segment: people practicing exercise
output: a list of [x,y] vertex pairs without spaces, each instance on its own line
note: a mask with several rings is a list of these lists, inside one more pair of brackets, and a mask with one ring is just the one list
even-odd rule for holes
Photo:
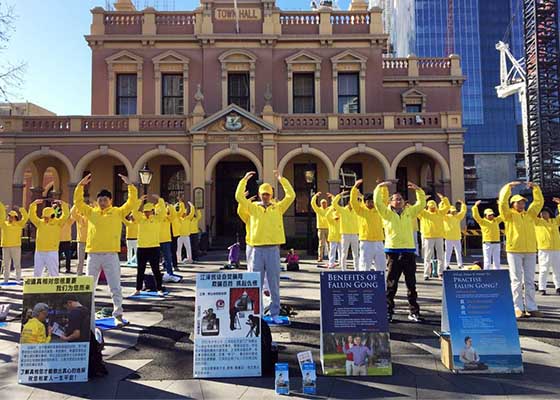
[[343,206],[340,205],[340,201],[343,196],[349,192],[343,191],[335,196],[332,201],[332,206],[337,212],[339,216],[341,239],[341,257],[340,261],[341,269],[345,272],[347,266],[348,255],[351,247],[354,265],[354,269],[358,270],[359,256],[359,231],[357,215],[350,204]]
[[163,260],[163,264],[165,272],[162,278],[164,282],[179,282],[181,278],[173,274],[173,262],[172,229],[172,222],[177,218],[177,213],[174,206],[167,204],[163,215],[160,220],[160,232],[159,236],[160,246],[160,254]]
[[[176,255],[178,262],[180,261],[185,264],[192,263],[192,254],[190,238],[190,228],[191,222],[195,214],[195,207],[190,201],[188,202],[189,208],[188,214],[184,203],[182,200],[176,205],[177,213],[177,220],[179,224],[179,236],[177,240],[177,253]],[[185,250],[185,258],[182,257],[183,247]]]
[[445,250],[445,270],[450,269],[450,262],[454,251],[459,270],[463,268],[461,241],[461,222],[465,217],[467,210],[466,204],[460,199],[461,209],[459,212],[453,205],[449,208],[448,212],[444,217],[444,228]]
[[83,275],[84,271],[84,267],[86,255],[86,248],[88,225],[88,220],[77,209],[75,205],[71,209],[71,217],[76,223],[76,230],[77,252],[77,275],[79,276]]
[[328,255],[328,231],[329,227],[328,222],[326,218],[326,214],[329,209],[328,202],[325,198],[320,200],[320,205],[317,205],[317,200],[320,196],[322,192],[318,192],[312,196],[311,200],[311,204],[312,208],[316,215],[316,223],[318,242],[318,253],[317,262],[320,263],[322,262],[326,252]]
[[[551,209],[544,207],[541,211],[535,227],[537,243],[539,269],[538,288],[540,295],[547,295],[546,291],[549,272],[552,269],[553,281],[556,293],[560,295],[560,230],[559,232],[560,219],[559,215],[555,217]],[[555,198],[552,200],[560,206],[560,198]]]
[[[327,268],[335,268],[337,261],[340,262],[340,256],[341,248],[340,244],[341,240],[340,227],[340,220],[339,215],[333,207],[329,207],[329,209],[326,214],[326,217],[328,224],[329,229],[328,234],[329,251]],[[330,198],[335,197],[329,193],[328,195]]]
[[369,271],[373,262],[375,271],[385,271],[386,267],[386,259],[383,242],[384,238],[383,227],[381,218],[374,205],[373,194],[369,193],[364,194],[362,203],[358,200],[359,192],[359,188],[362,184],[364,180],[359,179],[352,188],[350,194],[350,205],[358,217],[359,225],[359,257],[358,270],[363,271]]
[[517,319],[529,316],[541,316],[535,298],[535,287],[534,282],[536,262],[537,243],[535,229],[537,218],[544,204],[544,199],[539,186],[531,182],[526,182],[526,187],[532,189],[533,201],[526,211],[527,199],[519,194],[511,196],[512,189],[522,184],[519,180],[507,184],[500,190],[498,202],[500,214],[505,222],[506,249],[515,313]]
[[69,217],[69,209],[68,204],[60,200],[55,200],[52,205],[61,205],[62,214],[57,218],[54,207],[47,207],[43,208],[40,219],[37,215],[37,207],[44,202],[41,198],[31,203],[29,211],[29,218],[31,222],[36,228],[36,238],[34,262],[34,277],[41,277],[46,266],[49,276],[59,276],[59,246],[62,228]]
[[295,193],[288,180],[275,171],[275,176],[285,192],[285,197],[281,200],[272,203],[273,187],[268,183],[261,184],[258,191],[260,202],[252,202],[245,196],[247,182],[257,174],[253,172],[249,172],[242,178],[237,187],[235,195],[236,200],[247,210],[250,216],[250,222],[251,242],[254,248],[252,257],[253,271],[261,273],[261,286],[266,275],[270,288],[271,298],[270,315],[275,323],[282,323],[279,317],[280,307],[280,272],[281,268],[280,245],[285,244],[285,236],[283,218],[284,214],[295,199]]
[[126,228],[125,233],[127,252],[127,260],[126,264],[129,266],[137,266],[137,254],[138,242],[137,238],[138,234],[138,223],[134,219],[132,213],[130,213],[124,217],[122,221]]
[[86,244],[87,260],[87,274],[93,277],[94,285],[93,289],[94,297],[92,304],[91,321],[94,328],[95,306],[95,291],[100,274],[103,269],[110,291],[113,304],[113,316],[118,326],[123,324],[123,316],[121,278],[121,270],[119,256],[121,245],[122,222],[125,216],[129,214],[134,207],[138,205],[137,189],[125,176],[118,174],[122,181],[127,187],[128,193],[126,203],[119,207],[113,205],[112,193],[104,188],[97,193],[95,206],[88,205],[84,200],[84,189],[92,180],[92,174],[89,174],[79,182],[74,192],[74,204],[78,212],[88,220],[88,235]]
[[387,205],[388,188],[393,182],[387,181],[377,185],[374,192],[374,198],[375,206],[384,222],[385,240],[385,252],[387,256],[387,275],[386,290],[388,310],[388,320],[392,322],[395,305],[394,299],[396,295],[401,274],[404,274],[407,288],[407,297],[409,304],[409,314],[408,319],[414,322],[421,322],[420,309],[417,301],[416,280],[416,271],[415,250],[413,236],[413,222],[425,207],[426,199],[424,191],[412,182],[408,182],[408,188],[416,191],[416,204],[405,207],[405,201],[401,194],[397,192],[390,196]]
[[[65,262],[65,272],[70,274],[71,270],[72,248],[72,226],[75,221],[70,213],[70,215],[62,226],[61,231],[61,235],[59,245],[59,262],[62,255],[64,256]],[[62,211],[59,205],[54,206],[56,217],[59,218],[62,216]]]
[[500,231],[499,224],[504,221],[500,216],[496,217],[494,211],[490,208],[486,208],[484,211],[484,218],[481,217],[478,208],[482,201],[479,200],[475,202],[472,208],[472,215],[474,219],[479,225],[481,229],[482,237],[483,263],[484,270],[497,270],[501,268],[500,254],[501,250]]
[[[441,277],[441,273],[444,263],[444,217],[449,209],[450,205],[449,200],[439,192],[437,195],[440,199],[439,207],[435,200],[429,200],[427,203],[427,209],[421,211],[419,215],[423,240],[424,274],[424,281],[430,278],[430,272],[437,276]],[[431,270],[432,266],[432,259],[436,256],[435,272]]]
[[28,219],[28,214],[24,207],[19,207],[19,214],[15,209],[10,211],[6,214],[6,207],[0,201],[0,227],[2,236],[1,240],[3,277],[5,283],[9,282],[12,264],[14,268],[16,276],[16,282],[20,283],[22,279],[21,268],[21,257],[22,231]]

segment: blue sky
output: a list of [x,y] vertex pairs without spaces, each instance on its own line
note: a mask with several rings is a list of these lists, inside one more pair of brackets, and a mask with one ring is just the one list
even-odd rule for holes
[[[30,101],[42,106],[60,115],[86,115],[90,113],[91,84],[91,53],[83,36],[88,33],[91,22],[90,9],[96,6],[105,6],[105,0],[4,0],[0,3],[14,6],[17,17],[15,29],[7,49],[0,57],[4,58],[14,64],[21,62],[27,63],[23,86],[10,101]],[[277,0],[277,5],[283,9],[309,9],[309,0]],[[175,0],[175,9],[191,10],[199,4],[199,0]],[[339,4],[342,9],[347,9],[350,0],[339,0]],[[145,4],[145,0],[138,0],[141,5]],[[147,0],[152,4],[156,0]],[[162,5],[165,0],[158,0]]]

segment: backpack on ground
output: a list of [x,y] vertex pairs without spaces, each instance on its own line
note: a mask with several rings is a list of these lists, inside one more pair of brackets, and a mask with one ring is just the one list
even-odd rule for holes
[[101,377],[107,375],[108,371],[102,357],[102,352],[104,345],[104,341],[102,331],[96,328],[96,330],[90,332],[89,362],[88,367],[88,378]]
[[272,376],[274,373],[275,365],[278,361],[278,352],[277,348],[273,348],[271,330],[267,323],[261,320],[260,321],[261,326],[260,330],[261,334],[261,366],[262,370],[261,372],[262,376]]

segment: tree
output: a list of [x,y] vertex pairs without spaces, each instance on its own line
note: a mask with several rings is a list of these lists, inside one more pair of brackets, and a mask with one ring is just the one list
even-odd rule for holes
[[9,6],[5,4],[0,0],[0,100],[8,101],[9,97],[13,95],[14,91],[18,90],[23,82],[23,75],[26,67],[26,63],[17,63],[15,64],[6,59],[8,57],[3,57],[2,54],[6,48],[12,34],[15,28],[14,27],[16,18],[13,6]]

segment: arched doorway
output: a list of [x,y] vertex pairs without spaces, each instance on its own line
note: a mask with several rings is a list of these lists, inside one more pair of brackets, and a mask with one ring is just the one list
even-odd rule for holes
[[[21,200],[14,198],[14,204],[28,207],[30,203],[37,199],[44,199],[47,201],[46,205],[50,205],[51,200],[60,199],[68,202],[71,197],[69,191],[68,184],[71,180],[71,172],[66,163],[62,160],[54,156],[46,155],[34,159],[26,163],[22,168],[22,176],[23,190],[21,194]],[[20,179],[15,175],[19,175],[14,173],[14,179]]]
[[424,153],[413,153],[407,155],[402,158],[396,167],[395,176],[397,180],[397,191],[401,192],[407,198],[414,198],[414,194],[407,189],[407,182],[411,181],[417,184],[425,190],[427,194],[436,199],[436,193],[442,193],[450,195],[447,183],[448,178],[445,176],[443,168],[439,161]]
[[249,196],[253,196],[257,195],[259,181],[258,170],[253,162],[241,154],[231,154],[223,158],[216,164],[212,179],[212,192],[213,204],[210,224],[211,224],[214,240],[214,244],[218,246],[230,244],[237,240],[244,242],[245,234],[245,229],[244,225],[237,214],[237,203],[235,200],[235,191],[240,180],[247,172],[252,171],[258,172],[256,176],[248,182],[247,189]]

